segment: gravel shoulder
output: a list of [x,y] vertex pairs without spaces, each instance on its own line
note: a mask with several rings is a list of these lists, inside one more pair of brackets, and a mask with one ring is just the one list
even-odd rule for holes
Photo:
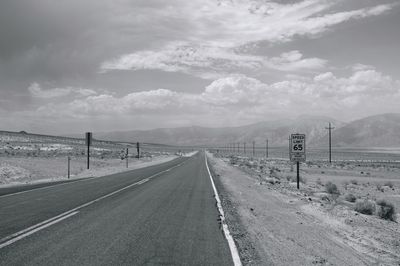
[[222,198],[229,228],[237,244],[244,265],[399,265],[400,257],[400,231],[399,224],[374,217],[356,213],[344,205],[321,201],[317,193],[311,193],[309,186],[299,191],[295,188],[295,184],[289,182],[284,186],[278,186],[267,182],[265,176],[253,174],[240,168],[229,164],[229,159],[223,158],[216,158],[208,152],[208,157]]

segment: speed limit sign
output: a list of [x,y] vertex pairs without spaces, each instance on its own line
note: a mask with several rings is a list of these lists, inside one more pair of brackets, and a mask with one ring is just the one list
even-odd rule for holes
[[305,152],[306,146],[306,141],[305,134],[292,134],[290,140],[290,160],[296,162],[305,162],[306,160],[306,156]]

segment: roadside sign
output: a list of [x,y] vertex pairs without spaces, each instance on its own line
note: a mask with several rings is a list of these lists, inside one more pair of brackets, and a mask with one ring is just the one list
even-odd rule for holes
[[86,144],[87,146],[91,146],[92,142],[92,132],[86,132],[85,137],[86,135]]
[[305,134],[291,134],[290,143],[290,160],[294,162],[305,162],[306,160],[306,152],[305,154],[306,146],[306,139]]

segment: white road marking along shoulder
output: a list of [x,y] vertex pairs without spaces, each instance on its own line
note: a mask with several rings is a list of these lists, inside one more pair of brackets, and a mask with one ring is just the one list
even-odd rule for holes
[[217,200],[217,206],[220,214],[222,227],[223,227],[224,234],[229,246],[232,258],[235,266],[240,266],[242,265],[238,251],[232,236],[229,231],[228,227],[225,221],[224,211],[223,210],[220,198],[219,196],[214,182],[210,171],[208,166],[206,152],[205,154],[205,161],[207,169],[211,182],[214,191],[216,202]]
[[55,220],[54,220],[51,222],[35,228],[35,229],[32,230],[19,235],[20,236],[11,239],[5,242],[0,244],[0,249],[1,249],[9,245],[22,239],[39,231],[68,218],[78,213],[78,211],[74,211],[76,212],[69,213],[69,214]]
[[101,200],[109,197],[118,193],[134,186],[140,185],[146,183],[151,179],[157,176],[169,171],[182,165],[189,160],[185,160],[185,161],[174,166],[170,168],[157,173],[151,176],[129,185],[117,190],[93,200],[67,211],[56,216],[34,225],[15,233],[1,239],[0,240],[0,249],[28,236],[34,233],[76,214],[81,209]]
[[1,195],[0,198],[8,197],[11,196],[25,193],[38,190],[41,190],[58,186],[70,184],[78,182],[87,181],[95,178],[97,177],[91,177],[87,178],[81,178],[76,180],[59,183],[52,185],[36,188],[26,190],[13,193],[4,195]]

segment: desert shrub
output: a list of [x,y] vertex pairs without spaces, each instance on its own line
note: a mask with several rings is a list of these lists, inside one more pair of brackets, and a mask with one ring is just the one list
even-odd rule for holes
[[330,194],[340,194],[340,193],[335,183],[334,185],[332,182],[327,182],[325,185],[325,187],[326,191]]
[[384,192],[384,188],[381,187],[383,186],[379,183],[377,183],[376,186],[377,190],[383,192]]
[[393,183],[390,181],[388,181],[384,183],[384,185],[389,187],[392,188],[393,188]]
[[375,206],[374,202],[367,200],[363,200],[361,201],[357,201],[355,205],[355,211],[356,211],[363,214],[372,215],[375,211]]
[[321,185],[322,185],[322,182],[320,178],[317,178],[316,183],[316,184]]
[[378,207],[377,210],[377,215],[381,218],[387,220],[395,221],[395,210],[394,205],[384,200],[378,200],[376,203]]
[[356,202],[356,198],[357,200],[356,196],[352,195],[354,194],[348,193],[350,194],[346,194],[345,199],[346,201],[351,202]]
[[357,180],[354,179],[350,181],[351,183],[352,184],[357,185],[358,184]]

